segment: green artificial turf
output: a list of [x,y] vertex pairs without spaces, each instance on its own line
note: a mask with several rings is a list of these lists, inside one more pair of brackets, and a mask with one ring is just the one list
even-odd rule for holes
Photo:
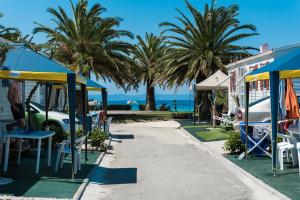
[[227,139],[228,135],[224,128],[212,128],[212,126],[206,123],[191,125],[190,123],[184,122],[182,125],[183,128],[196,137],[201,141],[206,142],[214,141],[223,140]]
[[61,198],[71,198],[75,193],[83,181],[88,175],[90,171],[94,166],[95,161],[96,161],[100,154],[99,152],[88,152],[88,160],[86,164],[84,164],[84,160],[82,160],[82,170],[78,172],[77,176],[72,181],[71,175],[71,171],[70,156],[66,157],[64,161],[64,167],[57,172],[54,172],[54,168],[56,159],[56,152],[53,152],[52,157],[52,164],[50,169],[46,165],[46,156],[42,155],[40,166],[40,172],[37,176],[34,172],[35,170],[35,154],[30,154],[22,156],[21,166],[16,165],[16,158],[11,157],[8,170],[4,175],[13,179],[15,181],[9,185],[0,186],[0,195],[10,195],[15,196],[36,197]]
[[300,178],[297,166],[292,167],[290,163],[286,163],[285,169],[282,171],[277,171],[275,177],[271,169],[272,168],[271,159],[268,157],[251,157],[247,160],[238,160],[236,156],[230,155],[226,155],[225,157],[243,169],[264,182],[275,189],[284,194],[292,199],[299,199],[300,195]]

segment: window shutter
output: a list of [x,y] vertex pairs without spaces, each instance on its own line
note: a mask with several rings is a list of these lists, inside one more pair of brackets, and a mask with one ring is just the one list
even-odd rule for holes
[[260,90],[263,90],[264,84],[263,85],[264,81],[260,81]]

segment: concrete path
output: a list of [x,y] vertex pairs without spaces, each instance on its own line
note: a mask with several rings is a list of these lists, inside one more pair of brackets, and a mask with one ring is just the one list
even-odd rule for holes
[[112,133],[118,140],[112,142],[113,148],[104,158],[101,164],[98,168],[81,199],[133,200],[220,200],[235,200],[258,199],[251,189],[244,184],[234,173],[229,170],[217,159],[209,154],[203,147],[201,143],[197,142],[178,129],[179,125],[177,122],[152,122],[148,123],[139,123],[112,125]]

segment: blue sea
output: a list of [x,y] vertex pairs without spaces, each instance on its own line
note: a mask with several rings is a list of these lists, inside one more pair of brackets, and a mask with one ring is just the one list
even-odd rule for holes
[[[156,108],[158,109],[162,104],[166,104],[166,106],[171,108],[171,111],[177,111],[184,112],[184,111],[188,112],[192,112],[193,110],[193,97],[189,94],[177,94],[175,95],[156,95]],[[115,94],[113,95],[109,95],[108,98],[108,104],[110,105],[114,105],[119,104],[126,105],[129,100],[136,101],[137,103],[138,104],[131,105],[132,110],[138,110],[139,104],[145,104],[145,95],[131,95]],[[96,101],[101,101],[101,96],[99,95],[89,95],[89,99],[98,100]],[[175,101],[173,100],[176,100],[176,106],[177,110],[175,110]]]
[[[194,110],[192,109],[193,103],[188,100],[176,100],[176,103],[177,111],[190,111]],[[162,104],[166,104],[167,108],[169,106],[171,109],[171,111],[175,111],[175,104],[173,100],[157,100],[156,103],[157,110]],[[126,105],[127,101],[108,101],[109,106],[110,105],[121,104]],[[131,105],[132,110],[138,110],[139,104],[145,104],[145,101],[136,101],[138,104]]]

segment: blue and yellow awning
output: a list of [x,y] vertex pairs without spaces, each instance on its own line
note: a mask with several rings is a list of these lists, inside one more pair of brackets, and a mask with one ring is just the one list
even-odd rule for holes
[[[101,85],[96,82],[89,79],[85,79],[86,83],[86,89],[89,91],[103,91],[103,89],[107,89],[105,87]],[[52,87],[55,89],[63,89],[63,85],[61,84],[54,84]],[[76,86],[77,90],[80,90],[81,89],[79,85]]]
[[245,81],[247,82],[251,82],[261,80],[267,80],[270,78],[269,73],[272,72],[278,71],[279,73],[279,78],[282,79],[295,78],[299,78],[300,76],[300,49],[296,49],[282,57],[277,59],[273,62],[265,66],[254,71],[245,77]]
[[[66,68],[60,63],[56,61],[51,59],[44,55],[36,52],[26,47],[22,44],[13,44],[13,48],[8,52],[2,68],[0,68],[0,79],[12,79],[25,80],[38,81],[59,82],[63,83],[67,82],[67,74],[74,73],[74,72]],[[76,81],[80,83],[86,84],[86,80],[79,76],[77,76]]]

